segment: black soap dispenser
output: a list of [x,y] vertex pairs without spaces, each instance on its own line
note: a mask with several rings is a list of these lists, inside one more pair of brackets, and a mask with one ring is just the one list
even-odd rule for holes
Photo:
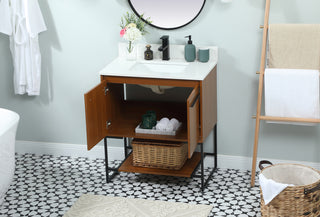
[[184,38],[189,38],[188,42],[185,46],[185,59],[187,62],[191,62],[195,61],[196,57],[196,49],[194,44],[192,44],[191,35],[187,36]]

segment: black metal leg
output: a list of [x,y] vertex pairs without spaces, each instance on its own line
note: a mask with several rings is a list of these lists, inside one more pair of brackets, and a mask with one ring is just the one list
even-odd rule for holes
[[[213,131],[214,131],[213,148],[213,153],[204,153],[203,143],[198,143],[199,146],[200,144],[200,149],[201,159],[198,165],[192,175],[192,177],[199,178],[201,178],[201,191],[203,192],[208,183],[212,177],[213,173],[216,171],[217,167],[217,125],[215,125]],[[210,172],[209,176],[205,179],[204,178],[204,160],[206,156],[213,156],[214,158],[214,166]],[[194,174],[195,172],[199,167],[200,165],[200,175],[196,175]]]
[[104,147],[105,157],[105,161],[106,177],[106,181],[108,184],[110,180],[109,179],[109,172],[108,161],[108,157],[107,142],[107,137],[105,137],[104,140]]
[[124,139],[124,154],[126,158],[128,154],[127,149],[127,138],[126,137],[122,138]]
[[[129,153],[128,154],[128,149],[132,148],[127,145],[127,138],[125,137],[123,137],[124,141],[124,151],[125,157],[119,166],[115,168],[109,167],[108,160],[108,155],[107,142],[107,138],[114,138],[121,139],[121,137],[105,137],[104,140],[105,158],[105,162],[106,178],[106,182],[109,183],[118,173],[119,175],[119,171],[118,171],[120,167],[123,163],[128,157]],[[109,172],[114,172],[110,175],[109,177]]]
[[204,156],[203,143],[200,143],[201,155],[201,189],[203,192],[204,188]]
[[217,168],[217,123],[214,127],[214,143],[213,141],[214,148],[214,152],[213,152],[215,156],[214,159],[215,168]]

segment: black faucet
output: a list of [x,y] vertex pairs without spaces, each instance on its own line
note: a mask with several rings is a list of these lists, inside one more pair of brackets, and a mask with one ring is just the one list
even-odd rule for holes
[[161,46],[157,49],[160,51],[162,51],[162,60],[168,60],[170,59],[169,44],[169,37],[168,35],[164,35],[159,39],[162,39],[162,46]]

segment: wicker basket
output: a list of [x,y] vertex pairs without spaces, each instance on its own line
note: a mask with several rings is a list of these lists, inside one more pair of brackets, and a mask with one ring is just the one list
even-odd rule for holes
[[154,168],[177,170],[181,169],[185,162],[187,158],[187,143],[178,143],[165,141],[145,140],[136,140],[136,139],[132,141],[133,155],[133,164],[134,166]]
[[[282,174],[281,177],[273,179],[274,181],[282,183],[294,184],[296,186],[290,186],[286,188],[269,203],[270,204],[265,205],[262,192],[260,187],[261,203],[261,215],[264,217],[296,217],[301,216],[312,217],[316,217],[320,216],[320,172],[312,168],[303,165],[295,164],[278,164],[274,165],[267,161],[261,161],[259,166],[261,170],[262,169],[261,173],[267,177],[265,178],[270,178],[270,174]],[[272,165],[264,168],[260,165],[263,163],[267,163]],[[312,183],[304,185],[300,183],[312,181],[310,182]],[[271,170],[280,170],[275,172]],[[308,179],[312,177],[312,179]]]

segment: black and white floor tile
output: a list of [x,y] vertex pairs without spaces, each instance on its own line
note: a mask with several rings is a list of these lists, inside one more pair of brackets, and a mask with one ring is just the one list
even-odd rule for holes
[[210,216],[229,216],[252,217],[260,216],[260,200],[259,189],[257,186],[253,188],[250,187],[250,172],[228,169],[218,169],[214,174],[203,194],[199,189],[200,183],[200,179],[194,179],[137,174],[127,173],[121,173],[115,177],[111,183],[105,183],[105,168],[103,159],[91,160],[86,158],[56,157],[46,155],[38,156],[30,154],[23,155],[16,155],[16,168],[14,180],[7,194],[5,201],[0,208],[0,216],[5,217],[36,216],[46,216],[50,217],[63,216],[64,214],[82,194],[86,193],[113,196],[129,197],[200,204],[212,204],[214,207],[211,212]]

